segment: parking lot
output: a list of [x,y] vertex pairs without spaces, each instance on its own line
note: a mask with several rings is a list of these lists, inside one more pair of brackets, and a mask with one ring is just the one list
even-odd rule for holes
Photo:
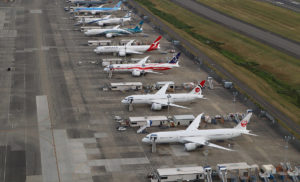
[[[95,47],[87,45],[88,40],[107,39],[103,37],[87,37],[74,26],[75,21],[70,19],[71,15],[62,9],[67,5],[64,1],[55,0],[54,2],[33,0],[31,3],[20,0],[9,6],[17,8],[9,18],[9,12],[0,9],[0,13],[5,12],[10,30],[16,30],[9,41],[0,37],[1,41],[0,46],[5,47],[5,51],[1,51],[1,57],[8,56],[0,61],[2,73],[0,75],[6,87],[1,87],[1,105],[3,116],[1,120],[1,148],[2,158],[6,159],[8,153],[19,152],[19,161],[10,160],[1,163],[1,176],[6,181],[22,181],[26,178],[28,182],[43,181],[148,181],[147,174],[157,168],[200,165],[209,165],[214,166],[219,163],[236,162],[246,162],[250,164],[271,164],[276,165],[286,159],[293,165],[300,164],[299,152],[291,147],[286,152],[284,139],[273,130],[265,119],[253,116],[248,128],[258,136],[243,136],[228,140],[214,142],[225,147],[229,146],[236,151],[230,152],[207,147],[199,148],[192,152],[186,152],[183,145],[157,145],[157,153],[151,153],[151,145],[142,144],[141,140],[146,134],[137,134],[135,128],[129,128],[125,131],[117,131],[118,124],[114,119],[115,115],[124,118],[135,116],[168,115],[168,108],[161,111],[151,111],[150,105],[134,105],[134,111],[128,112],[128,106],[121,104],[121,100],[126,96],[134,94],[144,93],[144,91],[103,91],[103,86],[113,82],[141,82],[145,85],[151,85],[159,81],[173,81],[178,85],[187,82],[198,82],[207,78],[209,74],[203,71],[198,64],[184,55],[180,57],[180,68],[172,69],[159,74],[149,74],[139,77],[134,77],[129,73],[113,73],[112,78],[108,78],[108,74],[104,72],[101,64],[94,64],[100,59],[117,57],[112,55],[98,55],[92,51]],[[203,95],[208,99],[181,104],[192,109],[183,109],[170,107],[169,115],[188,114],[198,115],[203,112],[207,115],[212,116],[238,112],[245,113],[248,108],[240,99],[233,103],[233,92],[224,88],[221,83],[214,82],[214,89],[203,89]],[[149,55],[151,61],[161,60],[166,62],[172,58],[174,53],[167,51],[176,47],[162,37],[160,51],[153,51],[144,55],[132,55],[125,58],[142,58]],[[143,35],[127,37],[117,37],[112,39],[114,43],[118,43],[122,39],[133,39],[144,42],[153,42],[159,35],[149,24],[143,23]],[[219,123],[215,124],[201,123],[201,129],[231,127],[236,126],[234,122]],[[179,128],[161,129],[157,127],[147,128],[147,132],[174,130]],[[141,19],[134,14],[134,21],[125,27],[134,27]],[[14,66],[16,71],[6,72],[4,68]],[[21,173],[16,175],[14,169],[21,169]],[[176,90],[176,93],[189,92],[186,90]],[[120,12],[116,14],[123,16],[127,12]],[[203,155],[204,150],[208,150],[208,156]]]

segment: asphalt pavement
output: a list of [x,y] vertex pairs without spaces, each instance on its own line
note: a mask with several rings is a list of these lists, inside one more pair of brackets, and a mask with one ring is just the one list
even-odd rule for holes
[[193,0],[187,0],[183,1],[179,0],[171,0],[176,4],[183,7],[196,14],[206,18],[213,21],[217,23],[225,26],[238,32],[248,36],[252,38],[270,46],[288,54],[297,58],[300,58],[300,46],[299,42],[293,41],[271,32],[234,18],[224,14],[207,6]]

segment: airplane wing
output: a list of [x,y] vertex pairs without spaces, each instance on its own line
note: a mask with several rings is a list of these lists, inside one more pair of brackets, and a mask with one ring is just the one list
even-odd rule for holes
[[155,95],[161,95],[165,94],[169,86],[169,83],[167,83],[162,87],[161,88],[161,89],[156,92]]
[[105,5],[101,5],[99,6],[97,7],[100,8],[101,8]]
[[201,118],[203,114],[204,113],[202,113],[198,115],[188,127],[186,130],[189,131],[198,130],[198,128],[201,122]]
[[126,53],[131,54],[144,54],[142,52],[134,51],[135,50],[126,49]]
[[107,19],[111,17],[111,15],[106,15],[108,16],[103,17],[103,19]]
[[140,60],[137,64],[145,64],[148,59],[150,56],[148,56]]
[[130,40],[126,45],[126,46],[130,46],[135,40]]
[[117,29],[121,26],[120,25],[116,25],[118,26],[113,27],[113,29]]
[[[153,100],[152,103],[155,103],[160,104],[166,106],[168,105],[168,101],[166,100]],[[169,103],[169,107],[170,106],[181,108],[188,109],[190,108],[183,106],[171,103]]]
[[234,150],[220,146],[209,142],[204,138],[202,137],[184,137],[183,140],[187,142],[201,144],[199,145],[203,145],[216,148],[225,150],[230,151],[234,151]]

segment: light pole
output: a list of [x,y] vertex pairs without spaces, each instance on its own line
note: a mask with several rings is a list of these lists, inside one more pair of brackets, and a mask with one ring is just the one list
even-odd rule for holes
[[285,144],[284,149],[285,147],[284,158],[284,162],[286,165],[288,158],[287,160],[288,150],[288,145],[290,141],[290,140],[294,139],[294,136],[284,136]]
[[170,104],[170,100],[168,100],[172,97],[171,96],[170,94],[167,95],[168,101],[168,120],[170,117],[169,108]]

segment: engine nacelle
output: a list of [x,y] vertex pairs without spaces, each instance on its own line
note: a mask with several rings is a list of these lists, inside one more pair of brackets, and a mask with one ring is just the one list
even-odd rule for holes
[[151,107],[151,110],[161,110],[162,109],[162,105],[157,103],[153,103]]
[[133,70],[132,72],[132,76],[136,76],[136,77],[141,75],[141,71],[137,70]]
[[103,26],[105,25],[101,22],[97,22],[97,23],[99,26]]
[[91,14],[94,15],[96,14],[96,11],[91,11]]
[[185,145],[185,149],[186,151],[190,151],[195,150],[198,146],[198,144],[194,143],[186,143]]
[[107,38],[111,38],[112,36],[112,34],[111,33],[107,33],[106,36]]
[[126,52],[124,51],[119,51],[119,56],[123,57],[126,56]]

